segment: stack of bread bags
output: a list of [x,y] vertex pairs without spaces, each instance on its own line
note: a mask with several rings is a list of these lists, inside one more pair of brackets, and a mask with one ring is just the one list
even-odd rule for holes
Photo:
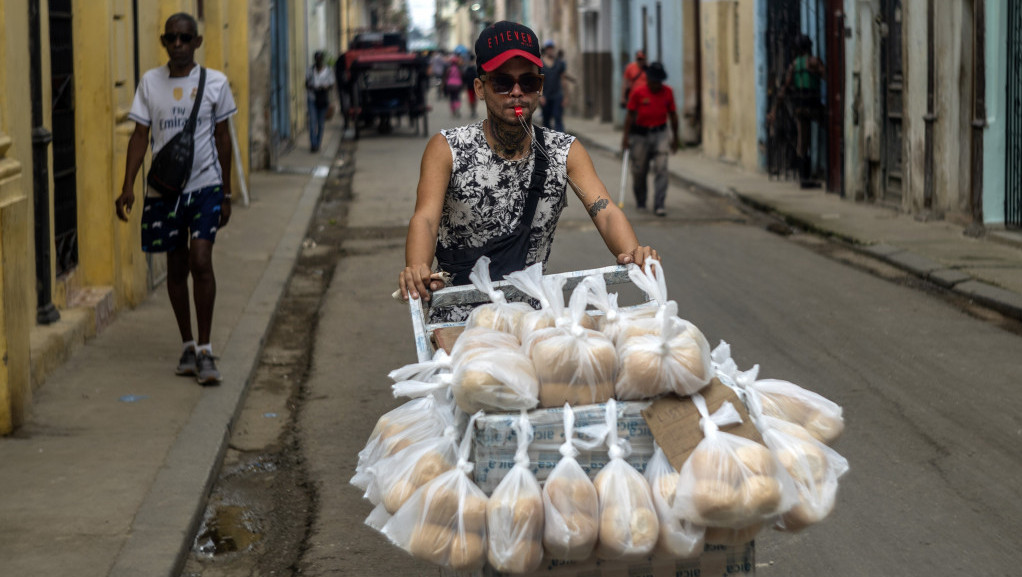
[[514,466],[502,480],[489,498],[486,511],[488,541],[487,558],[491,566],[498,572],[516,574],[531,572],[538,567],[543,557],[544,506],[541,487],[530,467],[528,448],[532,438],[533,430],[526,411],[522,410],[513,427],[517,436],[517,447]]
[[768,522],[790,509],[797,501],[796,489],[791,478],[767,447],[755,441],[719,430],[724,426],[741,422],[741,416],[730,402],[725,402],[713,415],[709,414],[705,400],[699,393],[690,397],[702,417],[700,423],[704,436],[682,466],[677,485],[673,509],[678,517],[707,528],[705,539],[707,543],[731,545],[747,542]]
[[393,455],[383,458],[369,468],[371,480],[364,497],[377,507],[365,521],[368,525],[377,529],[408,500],[417,489],[431,481],[443,473],[452,469],[456,461],[458,438],[457,428],[452,424],[446,428],[442,435],[423,439],[415,443]]
[[[415,491],[412,495],[382,527],[382,531],[392,542],[417,558],[457,571],[476,571],[482,569],[487,559],[487,531],[486,520],[487,496],[469,478],[473,465],[468,459],[471,446],[471,435],[465,435],[459,444],[456,467],[441,474]],[[472,430],[475,421],[482,413],[476,413],[469,419],[468,430]]]
[[[757,380],[759,365],[745,372],[739,371],[730,356],[730,346],[722,342],[713,353],[721,381],[733,387],[742,397],[749,410],[750,416],[768,446],[792,479],[797,490],[798,502],[775,522],[775,528],[787,531],[797,531],[821,521],[829,515],[834,508],[840,478],[850,469],[847,460],[827,444],[834,442],[844,426],[841,407],[819,395],[787,381]],[[810,423],[812,428],[807,428],[804,423]],[[768,407],[772,414],[765,412]]]
[[[533,363],[539,383],[539,407],[559,407],[566,403],[572,405],[588,405],[602,403],[614,396],[614,385],[617,366],[617,354],[613,342],[602,333],[587,326],[592,324],[592,318],[586,313],[588,288],[581,282],[572,293],[569,307],[556,314],[554,325],[536,329],[537,324],[529,322],[532,316],[526,316],[525,325],[533,328],[523,335],[523,349]],[[562,282],[548,283],[546,288],[551,291],[548,302],[562,301]]]

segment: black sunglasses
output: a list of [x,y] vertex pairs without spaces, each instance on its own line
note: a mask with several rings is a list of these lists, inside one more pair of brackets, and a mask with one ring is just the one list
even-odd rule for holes
[[542,75],[531,73],[522,74],[516,78],[508,74],[494,73],[485,75],[490,81],[493,91],[497,94],[509,94],[514,88],[516,83],[524,94],[529,94],[541,91],[544,79]]
[[166,44],[174,44],[179,38],[182,43],[187,44],[191,42],[196,36],[196,35],[188,33],[182,33],[178,34],[172,33],[166,33],[161,36],[161,40]]

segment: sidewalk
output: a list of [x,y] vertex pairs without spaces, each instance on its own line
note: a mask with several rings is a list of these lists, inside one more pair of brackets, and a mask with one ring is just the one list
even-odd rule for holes
[[136,309],[120,311],[106,329],[79,349],[36,390],[29,422],[12,436],[0,439],[0,574],[23,577],[73,575],[80,577],[177,577],[187,556],[210,489],[263,340],[290,275],[340,139],[340,123],[329,123],[322,150],[312,155],[300,138],[295,150],[280,158],[280,170],[252,173],[249,186],[250,206],[244,206],[240,188],[236,189],[232,221],[219,233],[214,256],[219,287],[212,342],[225,381],[220,387],[202,388],[192,379],[173,375],[181,345],[164,286],[160,286]]
[[[802,191],[796,181],[772,180],[764,173],[754,173],[734,165],[708,158],[693,150],[683,150],[669,157],[669,170],[672,177],[686,184],[724,196],[735,197],[757,209],[777,215],[791,225],[844,241],[857,250],[944,287],[1013,318],[1022,320],[1022,231],[990,231],[985,238],[974,238],[963,235],[963,227],[944,221],[921,222],[890,207],[845,200],[819,189]],[[575,134],[588,149],[620,152],[621,132],[609,124],[572,117],[566,120],[568,132]],[[626,203],[633,201],[630,193],[626,193]],[[671,214],[669,196],[667,206],[669,221]]]

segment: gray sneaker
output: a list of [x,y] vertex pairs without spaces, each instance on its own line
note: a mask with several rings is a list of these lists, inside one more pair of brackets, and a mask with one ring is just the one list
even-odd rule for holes
[[182,376],[192,376],[197,374],[196,355],[196,351],[194,347],[189,347],[183,351],[176,369],[176,374]]
[[196,380],[201,385],[218,385],[221,381],[221,375],[216,366],[215,361],[216,357],[202,350],[197,356],[196,363]]

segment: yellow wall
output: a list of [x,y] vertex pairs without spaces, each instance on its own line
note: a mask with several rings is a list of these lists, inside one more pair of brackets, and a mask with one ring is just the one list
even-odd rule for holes
[[[150,294],[148,261],[140,248],[140,220],[145,166],[134,184],[137,199],[131,223],[117,221],[112,205],[122,186],[128,141],[135,124],[126,118],[136,89],[134,21],[137,17],[139,41],[137,66],[140,73],[166,63],[167,56],[159,41],[166,18],[177,12],[197,13],[195,0],[139,0],[137,16],[132,13],[132,0],[75,0],[72,6],[73,21],[78,230],[78,267],[70,274],[55,279],[53,258],[50,271],[54,305],[65,309],[77,288],[112,287],[115,308],[132,307]],[[0,434],[7,434],[22,423],[30,409],[32,385],[30,339],[36,312],[31,117],[28,0],[0,0],[0,298],[0,348],[4,356],[0,368]],[[248,3],[232,0],[207,0],[198,30],[206,39],[196,58],[199,63],[227,73],[239,110],[233,121],[247,178],[249,116]],[[51,102],[49,39],[47,1],[41,0],[43,103]],[[52,232],[52,146],[48,160]],[[44,106],[43,125],[51,130],[50,106]],[[304,2],[296,12],[304,15]],[[232,182],[237,183],[240,177],[236,171]]]
[[0,296],[2,300],[0,315],[0,434],[6,434],[22,423],[31,401],[30,358],[27,335],[34,320],[35,302],[34,288],[35,284],[32,217],[31,99],[28,73],[29,69],[28,0],[3,0],[0,4]]
[[734,2],[705,2],[700,5],[703,49],[703,149],[708,156],[737,162],[750,169],[758,169],[755,81],[749,80],[755,78],[754,45],[755,0],[738,0]]

